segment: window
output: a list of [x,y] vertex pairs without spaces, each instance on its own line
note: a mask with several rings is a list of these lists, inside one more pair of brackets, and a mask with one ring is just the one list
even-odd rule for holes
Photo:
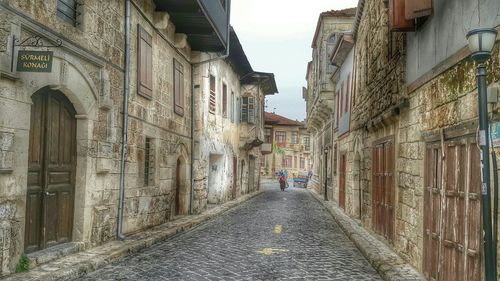
[[272,143],[272,129],[270,128],[265,128],[265,142],[268,143]]
[[152,140],[151,138],[146,138],[145,146],[144,151],[144,185],[147,186],[154,185],[154,174],[155,170],[154,155],[154,149],[153,145]]
[[297,158],[298,160],[297,156],[294,156],[294,159],[293,168],[297,168],[298,166],[298,162]]
[[184,113],[184,82],[183,69],[183,65],[178,62],[178,61],[174,59],[174,112],[182,117]]
[[235,101],[234,97],[234,93],[235,92],[231,91],[230,104],[230,118],[231,122],[235,122],[235,109],[234,111],[235,104],[234,106]]
[[298,136],[298,132],[291,132],[291,143],[294,144],[298,144],[299,142]]
[[305,169],[305,159],[306,158],[302,157],[300,159],[300,169]]
[[152,97],[152,39],[151,35],[146,32],[139,24],[138,26],[138,32],[137,65],[138,63],[137,72],[137,87],[138,94],[147,98],[151,99]]
[[209,113],[214,114],[215,114],[216,106],[216,80],[214,76],[210,75],[209,81],[210,85],[209,104]]
[[310,151],[310,137],[308,136],[304,136],[303,138],[304,146],[304,150],[306,151]]
[[80,14],[79,9],[81,5],[79,0],[58,0],[57,3],[57,9],[56,13],[58,17],[74,26],[78,26],[80,23],[78,20]]
[[246,122],[250,124],[254,124],[255,122],[255,113],[254,108],[255,110],[254,98],[252,97],[244,97],[242,98],[241,111],[241,122]]
[[275,142],[278,144],[282,145],[286,145],[286,132],[284,131],[276,131],[275,134]]
[[224,118],[227,118],[227,85],[225,84],[223,84],[222,91],[222,113]]
[[346,89],[345,106],[345,111],[347,114],[348,110],[349,102],[350,86],[350,72],[347,77],[346,86],[347,84]]
[[292,166],[292,156],[283,156],[282,163],[282,167],[287,168],[291,168]]

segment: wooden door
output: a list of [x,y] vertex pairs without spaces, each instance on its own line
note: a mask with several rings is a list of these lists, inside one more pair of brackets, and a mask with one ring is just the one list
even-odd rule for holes
[[236,199],[237,193],[237,158],[235,157],[233,157],[233,175],[232,192],[232,198],[235,199]]
[[426,277],[430,280],[450,281],[481,280],[481,261],[480,242],[481,238],[480,211],[480,195],[481,188],[479,151],[473,138],[433,144],[428,145],[426,152],[425,182],[424,207],[424,235],[423,270]]
[[181,163],[180,159],[177,160],[176,169],[176,185],[175,204],[175,215],[179,215],[181,212],[181,202],[180,198],[181,188],[181,172],[180,174],[181,168]]
[[26,219],[25,242],[26,252],[32,252],[62,243],[71,241],[73,218],[73,210],[76,154],[76,124],[74,108],[69,101],[62,93],[46,89],[43,89],[32,97],[29,149],[28,178]]
[[345,195],[346,175],[346,154],[342,154],[340,157],[339,177],[339,206],[343,209],[345,210]]
[[394,209],[395,201],[394,178],[394,137],[388,137],[374,143],[372,163],[372,184],[373,190],[372,199],[373,211],[372,218],[373,228],[375,232],[383,236],[389,241],[393,241],[394,235]]

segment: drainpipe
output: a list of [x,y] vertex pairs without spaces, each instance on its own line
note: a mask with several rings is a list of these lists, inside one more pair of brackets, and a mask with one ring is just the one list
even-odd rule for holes
[[229,56],[230,48],[230,20],[231,0],[227,0],[227,36],[226,49],[224,55],[203,61],[194,63],[191,64],[191,152],[190,175],[190,197],[189,214],[192,215],[193,213],[194,187],[194,166],[195,158],[194,154],[195,146],[195,128],[195,94],[194,96],[195,88],[194,77],[195,67],[200,65],[227,58]]
[[122,125],[123,123],[122,134],[122,149],[120,165],[119,201],[118,212],[117,235],[118,239],[122,240],[126,238],[125,237],[122,231],[123,225],[124,194],[125,188],[125,163],[127,157],[128,143],[128,100],[129,96],[130,62],[130,0],[125,0],[125,68],[124,87],[123,110],[123,118]]

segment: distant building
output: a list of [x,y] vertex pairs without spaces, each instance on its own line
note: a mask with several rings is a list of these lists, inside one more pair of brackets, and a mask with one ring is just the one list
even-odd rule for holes
[[265,156],[262,166],[261,173],[267,177],[271,177],[275,176],[277,172],[287,170],[290,179],[300,173],[306,176],[311,167],[311,162],[310,157],[311,147],[310,138],[303,122],[295,121],[274,113],[266,112],[264,114],[265,123],[264,128],[264,140],[265,144],[270,144],[271,149]]

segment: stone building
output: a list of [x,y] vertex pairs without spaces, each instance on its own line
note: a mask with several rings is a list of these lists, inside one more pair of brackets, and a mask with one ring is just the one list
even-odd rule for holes
[[265,138],[263,143],[270,144],[269,149],[263,160],[261,173],[267,177],[271,177],[275,176],[277,172],[287,170],[290,178],[297,176],[300,172],[303,175],[307,175],[311,165],[310,155],[311,151],[310,141],[310,137],[303,122],[295,121],[271,112],[265,112],[264,115],[265,122],[264,129]]
[[307,118],[306,124],[311,136],[312,150],[311,156],[313,176],[309,182],[309,186],[324,194],[331,200],[334,195],[334,187],[337,177],[336,169],[331,169],[336,162],[334,156],[338,149],[333,143],[333,139],[338,137],[338,89],[341,85],[338,81],[338,67],[331,64],[332,56],[336,47],[342,40],[343,34],[351,32],[356,11],[355,7],[343,10],[322,12],[319,17],[312,44],[312,61],[308,63],[306,76],[307,86],[303,96],[306,101]]
[[[208,204],[217,204],[230,200],[258,189],[260,178],[260,165],[262,156],[260,148],[264,138],[263,127],[263,113],[265,96],[277,93],[277,89],[273,74],[253,71],[235,32],[231,29],[230,42],[230,53],[226,59],[205,64],[195,68],[195,85],[199,90],[195,91],[195,104],[196,110],[195,127],[194,204],[195,211],[203,210]],[[209,60],[214,54],[206,53],[200,55],[199,60]]]
[[[345,174],[345,182],[340,177],[334,185],[337,195],[333,199],[342,205],[340,194],[345,194],[345,212],[354,219],[359,219],[365,228],[390,245],[397,253],[431,280],[481,280],[483,272],[480,215],[480,161],[476,141],[477,123],[477,88],[475,78],[475,64],[469,57],[466,36],[467,31],[479,26],[500,28],[500,2],[480,1],[480,5],[473,5],[467,1],[405,1],[411,5],[397,9],[392,6],[395,1],[366,1],[360,0],[353,29],[354,47],[353,89],[350,98],[350,122],[348,135],[333,138],[333,145],[338,144],[340,155],[344,155],[345,166],[337,164],[338,174]],[[491,60],[487,64],[489,85],[498,88],[500,58],[498,38]],[[498,120],[495,104],[491,121]]]
[[[235,54],[238,59],[212,60],[212,68],[204,60],[208,56],[215,59],[229,49],[230,38],[229,17],[230,1],[197,1],[143,0],[139,1],[9,0],[0,2],[0,261],[2,275],[12,273],[22,254],[27,253],[33,264],[100,244],[166,222],[175,216],[202,211],[205,206],[203,191],[197,187],[194,195],[191,174],[194,123],[192,93],[208,84],[201,73],[219,65],[227,84],[240,96],[254,96],[256,103],[262,103],[263,95],[275,92],[276,87],[271,74],[252,72],[247,78],[238,72],[248,66],[230,65],[246,59],[243,52]],[[238,126],[238,135],[247,137],[251,146],[242,145],[247,139],[239,139],[238,147],[233,149],[240,159],[250,163],[251,156],[259,158],[258,137],[263,135],[262,126]],[[201,102],[195,106],[198,125],[203,125],[204,109],[199,111]],[[259,182],[256,174],[253,182]]]

